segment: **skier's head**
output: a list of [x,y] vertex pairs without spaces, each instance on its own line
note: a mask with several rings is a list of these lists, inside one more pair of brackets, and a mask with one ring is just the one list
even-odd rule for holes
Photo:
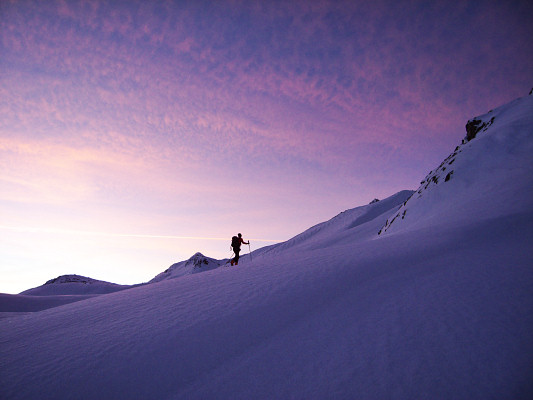
[[242,234],[240,233],[238,233],[238,237],[241,238],[242,236]]

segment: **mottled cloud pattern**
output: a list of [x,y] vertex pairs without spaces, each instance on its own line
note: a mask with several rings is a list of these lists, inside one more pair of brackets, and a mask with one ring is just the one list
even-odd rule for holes
[[[432,1],[215,1],[4,1],[0,3],[0,209],[12,227],[54,224],[63,229],[117,232],[117,226],[138,234],[197,237],[224,237],[239,229],[259,238],[284,239],[344,209],[412,187],[462,139],[465,120],[529,92],[533,67],[533,29],[529,21],[533,6],[528,1]],[[166,253],[179,258],[200,249],[173,244]],[[208,247],[211,256],[224,256],[225,247]],[[144,271],[146,278],[166,265],[155,265]]]

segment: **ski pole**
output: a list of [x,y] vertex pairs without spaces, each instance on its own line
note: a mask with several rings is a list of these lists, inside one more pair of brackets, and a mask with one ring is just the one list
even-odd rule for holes
[[232,260],[234,256],[234,252],[232,250],[232,253],[230,257],[226,262],[224,265],[225,265],[229,264],[231,260]]
[[250,242],[248,243],[249,249],[249,253],[251,261],[252,263],[253,259],[252,261],[252,256],[251,251]]

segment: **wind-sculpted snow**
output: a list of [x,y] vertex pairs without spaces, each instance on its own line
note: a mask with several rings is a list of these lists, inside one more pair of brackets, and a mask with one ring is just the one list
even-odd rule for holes
[[167,398],[178,399],[280,399],[295,398],[318,399],[334,397],[375,399],[390,398],[524,398],[531,393],[531,356],[533,349],[529,328],[533,323],[531,250],[527,251],[532,235],[532,214],[484,221],[458,232],[451,228],[439,231],[431,229],[306,252],[285,253],[278,257],[264,257],[239,268],[221,268],[102,296],[29,315],[0,321],[0,356],[7,367],[0,376],[2,399],[89,399],[102,398],[125,399]]
[[[531,151],[533,142],[530,100],[521,100],[495,111],[494,123],[461,148],[451,166],[455,172],[449,180],[423,189],[422,193],[402,192],[383,201],[348,211],[286,242],[254,253],[253,260],[245,256],[236,268],[217,268],[95,297],[34,313],[0,319],[0,395],[1,399],[270,399],[533,399],[533,295],[533,206],[531,202]],[[376,233],[397,212],[406,217],[392,224],[385,235]],[[442,165],[437,176],[445,177]]]
[[26,295],[13,295],[0,293],[0,313],[7,313],[3,315],[7,317],[8,313],[17,312],[35,312],[62,305],[87,299],[96,295],[48,295],[44,296]]

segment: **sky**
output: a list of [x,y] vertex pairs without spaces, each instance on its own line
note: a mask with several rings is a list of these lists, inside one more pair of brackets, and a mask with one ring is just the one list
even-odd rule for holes
[[63,274],[77,274],[121,284],[146,282],[175,262],[187,259],[198,251],[212,258],[231,257],[230,238],[238,232],[251,241],[251,250],[289,238],[341,212],[389,196],[401,190],[412,189],[463,140],[467,120],[528,93],[533,85],[533,27],[530,23],[533,7],[529,1],[214,1],[0,1],[0,293],[17,293]]

